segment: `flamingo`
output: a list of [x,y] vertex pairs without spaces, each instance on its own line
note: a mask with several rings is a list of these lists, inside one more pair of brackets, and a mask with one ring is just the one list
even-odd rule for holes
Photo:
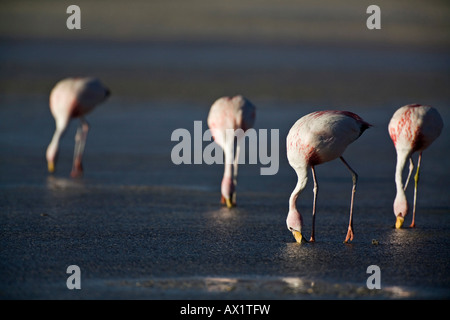
[[[247,99],[241,95],[231,97],[221,97],[214,102],[211,107],[208,115],[207,122],[215,142],[223,149],[225,156],[225,161],[223,178],[221,184],[221,203],[230,208],[236,205],[236,194],[235,189],[237,184],[239,152],[240,150],[239,142],[244,136],[244,132],[253,127],[255,119],[255,106]],[[234,154],[234,133],[238,141],[237,142],[236,151]],[[227,130],[232,130],[233,138],[227,138]],[[236,155],[233,161],[233,154]]]
[[335,159],[339,157],[351,173],[353,184],[351,198],[349,223],[345,243],[349,241],[353,240],[353,205],[357,182],[358,175],[350,166],[342,156],[347,146],[361,136],[362,133],[371,126],[360,117],[352,112],[331,110],[327,111],[317,111],[304,116],[295,123],[290,130],[287,136],[287,157],[290,165],[296,171],[298,179],[297,183],[289,199],[289,210],[286,221],[288,229],[293,233],[294,237],[298,243],[307,242],[302,235],[303,218],[296,208],[296,201],[299,195],[304,189],[306,185],[308,177],[308,170],[311,168],[314,185],[313,191],[314,195],[312,218],[312,230],[310,242],[315,242],[315,217],[318,186],[315,170],[315,166]]
[[47,148],[46,155],[49,173],[54,173],[58,152],[58,148],[59,142],[67,127],[71,119],[76,118],[80,118],[80,124],[75,136],[75,145],[73,163],[71,174],[72,178],[81,176],[83,171],[82,164],[82,158],[85,144],[89,128],[88,124],[84,117],[88,113],[109,96],[110,92],[98,79],[88,77],[82,78],[79,77],[75,78],[67,78],[59,81],[51,91],[49,100],[50,110],[55,120],[56,128],[50,143]]
[[[395,176],[396,190],[397,191],[393,206],[393,210],[396,217],[395,227],[398,229],[402,227],[405,217],[408,213],[408,204],[405,193],[411,175],[414,168],[414,163],[412,159],[412,153],[419,152],[417,170],[414,178],[415,182],[412,223],[409,227],[415,227],[415,218],[417,193],[419,178],[419,172],[422,156],[422,152],[440,135],[443,128],[443,121],[439,113],[435,108],[418,104],[410,104],[399,108],[393,115],[388,126],[388,130],[395,147],[397,155],[397,160]],[[405,184],[402,183],[402,173],[408,157],[410,161],[409,172]]]

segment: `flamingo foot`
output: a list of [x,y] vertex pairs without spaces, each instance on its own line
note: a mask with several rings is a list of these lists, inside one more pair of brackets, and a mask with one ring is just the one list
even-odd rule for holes
[[345,237],[344,243],[348,243],[349,241],[353,241],[353,238],[354,236],[352,228],[349,226],[346,238]]
[[412,228],[415,228],[416,227],[415,222],[412,222],[410,226],[408,227]]
[[82,165],[80,161],[75,161],[71,172],[71,177],[74,178],[78,178],[82,176],[83,174],[83,169]]
[[73,178],[78,178],[82,177],[83,173],[81,169],[81,171],[77,170],[72,170],[70,176]]
[[315,242],[315,237],[313,236],[311,236],[309,242]]

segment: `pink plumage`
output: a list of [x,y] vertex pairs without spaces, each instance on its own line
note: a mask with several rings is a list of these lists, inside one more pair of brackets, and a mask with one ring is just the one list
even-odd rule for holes
[[349,166],[342,156],[343,153],[349,144],[358,139],[365,130],[371,126],[356,114],[346,111],[326,110],[328,111],[319,111],[308,114],[301,118],[293,125],[288,134],[286,142],[287,148],[287,157],[290,165],[297,173],[298,181],[296,186],[289,199],[289,212],[286,221],[288,229],[292,232],[298,243],[304,241],[301,231],[303,222],[301,214],[297,210],[296,203],[297,197],[305,187],[308,179],[307,172],[309,168],[311,168],[314,181],[314,195],[312,227],[312,231],[310,241],[315,241],[315,220],[316,202],[318,190],[318,185],[315,173],[315,166],[335,159],[339,157],[352,173],[353,184],[348,231],[345,241],[353,240],[353,232],[352,219],[354,194],[356,189],[357,175],[355,171]]
[[[393,207],[396,218],[396,228],[401,228],[405,217],[408,213],[409,206],[406,197],[405,191],[407,187],[414,165],[412,158],[412,153],[419,152],[417,171],[415,177],[415,185],[412,222],[410,227],[415,227],[415,216],[420,165],[423,151],[430,146],[435,139],[440,135],[443,128],[443,121],[439,113],[435,108],[418,104],[411,104],[399,108],[393,115],[388,126],[388,130],[395,147],[397,155],[397,160],[395,178],[397,192]],[[402,178],[402,173],[408,157],[410,161],[409,172],[405,185],[403,185]]]
[[87,122],[84,117],[88,113],[109,96],[110,92],[98,79],[86,77],[87,78],[67,78],[59,81],[51,91],[49,100],[50,106],[50,110],[55,120],[56,129],[51,141],[46,152],[46,156],[49,172],[54,172],[56,164],[59,142],[67,127],[71,119],[76,118],[80,118],[80,126],[77,131],[75,138],[75,145],[73,165],[71,176],[76,177],[82,175],[82,157],[89,127]]
[[[222,195],[221,202],[229,207],[236,205],[236,194],[235,190],[237,183],[239,151],[239,140],[235,151],[234,148],[234,138],[227,138],[227,130],[232,130],[233,132],[238,129],[242,129],[242,133],[253,127],[256,113],[256,108],[250,101],[241,95],[231,97],[222,97],[216,100],[211,107],[208,115],[207,122],[215,142],[223,149],[225,157],[225,164],[224,173],[221,185],[221,193]],[[243,134],[236,133],[237,140],[243,138]]]

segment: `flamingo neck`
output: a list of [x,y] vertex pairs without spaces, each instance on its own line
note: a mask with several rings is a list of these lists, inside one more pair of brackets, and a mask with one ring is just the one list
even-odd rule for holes
[[298,178],[296,186],[291,194],[290,198],[289,199],[289,210],[292,211],[297,211],[296,206],[296,201],[298,197],[304,189],[306,185],[308,179],[307,172],[307,167],[301,167],[299,168],[295,168],[296,173]]
[[225,156],[224,173],[221,188],[222,195],[226,198],[230,198],[233,192],[234,192],[233,171],[233,160],[232,156],[230,156],[231,153],[229,149],[225,148],[224,150]]
[[410,153],[400,150],[398,151],[397,152],[397,159],[395,176],[395,180],[397,191],[397,193],[401,192],[404,193],[404,185],[402,180],[402,176],[405,165],[410,155]]
[[224,165],[224,178],[232,177],[233,173],[233,165],[234,161],[233,152],[233,145],[228,143],[226,143],[224,147],[225,164]]
[[400,216],[405,217],[408,212],[408,206],[406,196],[404,189],[404,185],[402,179],[402,174],[407,160],[410,156],[410,152],[406,152],[402,150],[397,150],[397,160],[395,176],[396,189],[397,193],[394,202],[394,214],[397,216],[402,215]]
[[57,129],[56,129],[53,136],[51,141],[47,148],[46,155],[47,161],[54,161],[56,157],[58,150],[59,142],[62,135],[64,131]]

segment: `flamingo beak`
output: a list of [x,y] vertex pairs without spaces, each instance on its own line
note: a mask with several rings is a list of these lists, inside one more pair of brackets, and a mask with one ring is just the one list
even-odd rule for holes
[[396,220],[395,227],[396,229],[400,229],[402,227],[404,220],[404,218],[403,217],[399,215]]
[[295,238],[297,243],[306,243],[308,242],[302,235],[299,231],[293,230],[292,229],[292,233],[294,237]]
[[55,170],[55,166],[53,161],[48,161],[48,169],[49,173],[53,173]]

